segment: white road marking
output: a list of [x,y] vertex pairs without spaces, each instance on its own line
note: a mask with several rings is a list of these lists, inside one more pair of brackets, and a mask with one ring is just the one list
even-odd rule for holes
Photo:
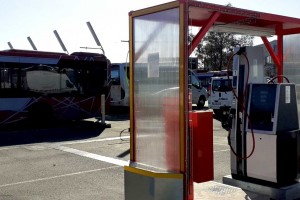
[[224,150],[214,151],[214,153],[222,152],[229,151],[230,151],[230,149],[226,149],[228,150]]
[[[129,139],[131,137],[129,136],[121,136],[123,137],[118,137],[104,138],[91,140],[77,141],[61,142],[55,142],[54,144],[64,145],[77,144],[85,143],[96,142],[109,141],[125,139]],[[23,148],[29,145],[35,145],[52,144],[54,143],[33,143],[31,144],[21,145],[17,145],[6,147],[2,147],[1,146],[0,151],[3,150],[14,149],[19,148]]]
[[20,148],[21,146],[25,146],[23,145],[16,145],[14,146],[4,147],[0,148],[0,150],[6,150]]
[[73,148],[62,146],[56,146],[52,145],[54,146],[49,146],[55,149],[70,153],[78,155],[85,157],[91,158],[97,160],[113,164],[120,166],[127,166],[129,165],[129,161],[126,161],[113,158],[99,155],[97,154],[91,153],[84,151],[78,150]]
[[73,144],[89,143],[94,142],[110,141],[115,140],[128,139],[131,137],[129,136],[123,136],[121,137],[117,137],[105,138],[90,140],[77,141],[63,142],[57,142],[56,144],[66,145]]
[[215,143],[212,144],[216,145],[229,146],[228,144]]
[[18,182],[12,183],[1,185],[0,184],[0,188],[11,186],[12,186],[28,183],[32,183],[42,181],[54,179],[64,177],[78,175],[82,174],[95,172],[100,171],[101,171],[114,168],[118,168],[120,166],[113,166],[104,168],[97,169],[84,171],[78,172],[67,174],[60,175],[56,176],[42,178],[30,180]]
[[224,140],[224,136],[212,136],[218,138],[223,138]]

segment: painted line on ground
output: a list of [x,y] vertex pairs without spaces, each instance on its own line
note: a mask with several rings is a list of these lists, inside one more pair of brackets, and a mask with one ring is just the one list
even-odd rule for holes
[[90,158],[101,161],[113,164],[120,166],[127,166],[129,165],[129,161],[126,161],[113,158],[99,155],[97,154],[91,153],[84,151],[78,150],[73,148],[62,146],[58,146],[52,145],[54,146],[49,146],[55,149],[70,153],[81,156],[85,157]]
[[57,142],[56,144],[64,145],[75,144],[79,144],[86,143],[97,142],[110,141],[117,140],[128,139],[131,137],[129,136],[123,136],[121,137],[117,137],[105,138],[90,140],[77,141],[61,142]]
[[223,152],[230,151],[230,149],[226,149],[228,150],[222,150],[214,151],[214,153]]
[[215,145],[216,145],[229,146],[228,144],[216,143],[212,143]]
[[214,136],[212,137],[220,138],[227,139],[227,136]]
[[1,146],[0,151],[3,150],[16,149],[22,147],[20,146],[25,146],[23,145],[16,145],[16,146],[2,147]]
[[18,145],[6,147],[0,147],[0,151],[3,150],[7,150],[11,149],[22,148],[26,146],[35,145],[43,145],[47,144],[48,147],[48,144],[67,145],[74,144],[78,144],[94,142],[110,141],[117,140],[128,139],[131,137],[129,136],[121,136],[123,137],[118,137],[104,138],[91,140],[77,141],[60,142],[50,143],[35,143],[22,145]]
[[110,167],[102,168],[98,169],[90,170],[79,172],[72,173],[66,174],[55,176],[48,177],[36,179],[31,180],[23,181],[12,183],[0,185],[0,188],[11,186],[19,185],[21,184],[32,183],[36,182],[49,180],[59,178],[71,176],[84,174],[89,173],[101,171],[109,169],[117,168],[120,166],[112,166]]

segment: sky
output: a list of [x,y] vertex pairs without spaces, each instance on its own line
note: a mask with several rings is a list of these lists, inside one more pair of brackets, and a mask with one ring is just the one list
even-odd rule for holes
[[[128,14],[130,11],[137,10],[168,2],[171,0],[0,0],[0,25],[1,29],[0,36],[0,50],[4,50],[9,49],[8,42],[10,42],[15,49],[24,49],[33,50],[26,37],[30,37],[38,50],[47,51],[63,52],[53,32],[55,29],[60,36],[69,53],[81,51],[102,52],[98,49],[94,50],[81,48],[82,47],[97,47],[97,46],[90,32],[86,23],[90,22],[100,42],[104,49],[106,56],[110,59],[112,63],[119,62],[126,62],[128,50],[128,43],[123,41],[128,41],[129,35],[129,19]],[[206,0],[202,2],[213,3],[223,5],[230,3],[235,7],[251,10],[287,16],[291,17],[300,18],[300,0]]]

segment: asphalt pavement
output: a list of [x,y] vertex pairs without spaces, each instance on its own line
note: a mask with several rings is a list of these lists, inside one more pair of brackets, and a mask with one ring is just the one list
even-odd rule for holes
[[[111,128],[105,128],[95,119],[90,119],[80,123],[61,124],[55,127],[51,127],[35,129],[29,129],[14,131],[0,131],[0,200],[78,200],[92,200],[96,199],[113,200],[119,200],[124,199],[124,171],[123,166],[128,164],[130,143],[129,142],[129,115],[125,113],[106,116],[106,124],[111,125]],[[223,199],[243,196],[243,199],[263,199],[246,192],[240,189],[230,186],[225,186],[222,182],[223,177],[230,174],[230,150],[227,144],[227,132],[221,126],[220,122],[214,118],[213,124],[214,170],[214,180],[203,184],[195,184],[195,199]]]

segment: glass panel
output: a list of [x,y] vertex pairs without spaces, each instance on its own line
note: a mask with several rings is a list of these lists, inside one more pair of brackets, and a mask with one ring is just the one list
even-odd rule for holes
[[120,65],[112,65],[111,69],[111,73],[112,85],[120,85]]
[[288,78],[291,83],[295,83],[296,84],[296,88],[298,112],[298,116],[300,116],[300,65],[300,56],[299,58],[300,52],[300,34],[296,34],[298,35],[292,35],[286,36],[284,37],[283,46],[283,74]]
[[4,67],[0,69],[0,75],[1,85],[1,89],[4,89],[11,88],[11,81],[9,77],[9,72],[11,71],[7,68],[4,68]]
[[217,91],[224,92],[231,91],[231,80],[229,79],[225,79],[221,80],[214,80],[212,85],[212,89],[213,91]]
[[136,162],[147,165],[169,171],[179,172],[180,168],[179,123],[179,9],[176,8],[134,18],[134,56],[135,60],[134,67],[134,106],[136,142]]

